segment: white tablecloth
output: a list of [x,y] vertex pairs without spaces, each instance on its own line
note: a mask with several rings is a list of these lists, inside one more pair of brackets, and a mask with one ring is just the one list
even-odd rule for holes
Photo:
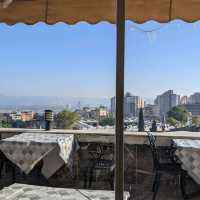
[[200,140],[182,139],[174,139],[173,141],[177,149],[175,153],[180,160],[182,164],[182,168],[187,171],[190,176],[199,184],[200,184]]
[[44,163],[42,171],[43,175],[47,178],[51,177],[65,162],[70,168],[73,161],[73,154],[78,148],[77,142],[75,140],[74,135],[61,134],[41,133],[21,133],[23,134],[16,135],[12,137],[4,139],[0,141],[0,147],[1,151],[5,154],[8,159],[18,166],[21,170],[27,174],[31,171],[38,162],[43,159]]
[[[57,188],[45,187],[28,185],[18,184],[14,184],[8,187],[7,187],[0,191],[0,199],[3,200],[112,200],[116,199],[114,198],[115,194],[114,191],[89,190],[69,189]],[[125,192],[124,195],[124,200],[128,200],[129,196],[129,192]]]

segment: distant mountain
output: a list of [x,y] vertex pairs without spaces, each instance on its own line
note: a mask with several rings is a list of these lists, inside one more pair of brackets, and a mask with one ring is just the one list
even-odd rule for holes
[[[110,98],[93,98],[73,97],[65,97],[45,96],[8,96],[0,94],[0,112],[5,111],[26,110],[30,110],[37,111],[39,112],[44,110],[45,109],[51,109],[57,111],[63,110],[64,109],[68,107],[70,109],[75,109],[80,107],[89,106],[94,107],[102,105],[109,107],[110,107]],[[144,99],[148,105],[149,104],[153,103],[153,98],[144,98]]]
[[83,106],[87,106],[87,105],[91,106],[95,106],[102,105],[109,106],[109,99],[103,98],[93,98],[65,97],[44,96],[8,96],[0,95],[0,107],[5,106],[37,106],[47,105],[54,106],[56,105],[61,106],[65,106],[67,105],[71,107]]

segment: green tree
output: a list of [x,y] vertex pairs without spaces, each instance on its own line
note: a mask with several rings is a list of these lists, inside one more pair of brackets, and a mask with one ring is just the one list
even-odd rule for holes
[[68,129],[72,128],[73,125],[80,120],[80,117],[78,113],[69,111],[67,110],[63,110],[63,111],[58,113],[55,117],[55,122],[56,128],[63,129]]
[[144,123],[143,110],[144,109],[140,108],[138,122],[138,130],[139,132],[143,132],[144,130]]
[[168,118],[173,118],[182,124],[184,124],[188,121],[189,113],[185,107],[180,105],[178,106],[176,106],[171,109],[168,113]]
[[167,119],[168,124],[172,125],[173,126],[177,126],[179,123],[177,120],[172,117],[171,117]]
[[2,128],[11,128],[12,126],[13,125],[9,122],[4,120],[2,120],[1,124]]
[[110,116],[105,118],[104,118],[100,120],[99,124],[102,126],[114,126],[114,118]]
[[193,120],[193,124],[194,124],[199,127],[200,125],[200,116],[196,116],[198,117],[194,117]]

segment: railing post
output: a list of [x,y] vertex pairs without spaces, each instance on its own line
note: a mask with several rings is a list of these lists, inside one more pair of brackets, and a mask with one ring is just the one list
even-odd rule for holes
[[123,200],[124,188],[124,66],[125,44],[125,0],[116,0],[117,2],[117,34],[116,65],[116,131],[115,131],[116,136],[115,155],[116,169],[115,174],[115,200]]

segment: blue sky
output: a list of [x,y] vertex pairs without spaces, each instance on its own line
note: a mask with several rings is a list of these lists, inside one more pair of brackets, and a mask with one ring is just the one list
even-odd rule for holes
[[[115,91],[115,54],[116,26],[105,22],[96,25],[92,25],[82,22],[72,26],[61,23],[51,26],[41,23],[31,26],[20,24],[10,27],[4,24],[0,24],[0,93],[5,95],[42,96],[96,97],[110,97],[114,95]],[[126,22],[126,60],[125,64],[126,68],[125,79],[126,90],[138,95],[145,97],[153,97],[168,89],[173,89],[180,94],[190,94],[200,90],[200,28],[200,23],[189,24],[179,21],[175,21],[168,24],[159,24],[155,22],[149,22],[142,25],[138,25],[132,22]],[[158,29],[149,34],[139,29],[147,30]]]

